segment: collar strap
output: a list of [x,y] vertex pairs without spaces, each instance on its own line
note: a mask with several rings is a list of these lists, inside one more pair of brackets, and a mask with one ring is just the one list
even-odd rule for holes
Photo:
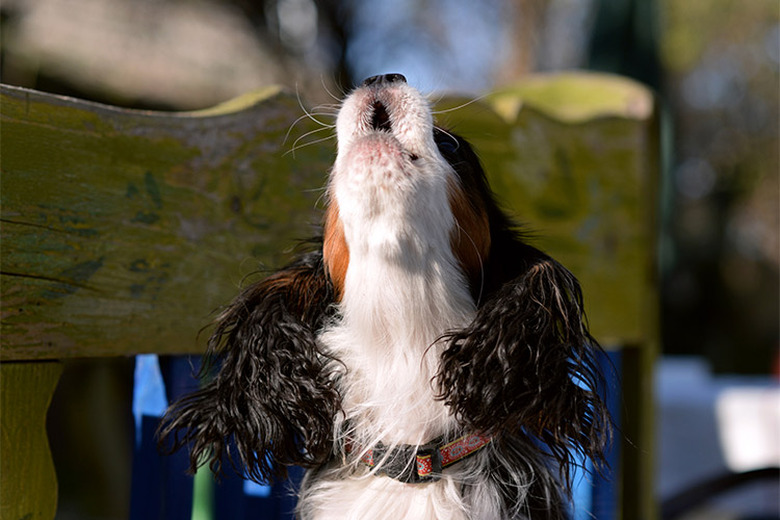
[[425,483],[439,480],[444,469],[472,455],[491,442],[492,438],[478,433],[461,437],[444,445],[440,445],[435,441],[425,445],[400,445],[388,450],[386,446],[380,444],[373,448],[366,450],[359,461],[371,468],[378,467],[376,474],[390,477],[405,483]]

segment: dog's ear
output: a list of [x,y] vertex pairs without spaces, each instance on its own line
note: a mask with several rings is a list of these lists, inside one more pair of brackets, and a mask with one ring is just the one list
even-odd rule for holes
[[318,348],[315,335],[333,299],[333,292],[322,264],[322,256],[320,252],[311,254],[244,290],[219,316],[209,347],[217,373],[202,389],[174,403],[166,413],[159,431],[161,447],[170,452],[190,444],[190,471],[207,462],[216,474],[221,473],[223,460],[227,459],[236,471],[253,480],[263,482],[286,477],[286,465],[312,466],[322,463],[329,457],[332,444],[333,419],[340,408],[340,397],[327,370],[327,359]]
[[[603,379],[593,354],[600,348],[588,331],[579,283],[572,274],[556,261],[533,248],[518,243],[509,261],[520,267],[514,270],[513,277],[497,285],[478,308],[474,321],[466,328],[447,335],[438,380],[442,398],[466,427],[476,431],[494,434],[499,440],[502,434],[536,436],[545,446],[545,450],[556,459],[562,475],[566,480],[577,451],[600,464],[610,436],[610,421],[606,406],[597,393]],[[502,266],[494,265],[497,271],[502,271]]]

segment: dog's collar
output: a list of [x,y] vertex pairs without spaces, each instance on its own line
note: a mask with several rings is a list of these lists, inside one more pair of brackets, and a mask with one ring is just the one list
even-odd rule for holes
[[[472,434],[463,436],[450,442],[442,444],[440,439],[424,445],[399,445],[389,449],[381,443],[375,447],[364,451],[359,461],[370,468],[377,467],[376,474],[390,477],[405,483],[425,483],[440,480],[443,469],[463,460],[472,455],[491,442],[492,438],[481,434]],[[354,451],[349,444],[346,451]]]

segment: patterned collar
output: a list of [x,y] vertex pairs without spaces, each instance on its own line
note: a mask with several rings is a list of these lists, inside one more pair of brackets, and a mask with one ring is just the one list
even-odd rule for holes
[[[463,436],[452,441],[442,444],[440,439],[424,445],[399,445],[390,449],[382,444],[364,451],[359,461],[370,468],[377,467],[376,474],[390,477],[405,483],[415,484],[433,482],[439,480],[444,469],[460,461],[465,459],[490,443],[493,438],[480,434],[473,434]],[[348,444],[347,452],[353,452],[352,448]]]

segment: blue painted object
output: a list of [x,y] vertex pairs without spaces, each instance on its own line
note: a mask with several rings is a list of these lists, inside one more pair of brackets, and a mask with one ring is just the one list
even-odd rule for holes
[[136,435],[133,464],[130,520],[191,520],[193,495],[193,477],[186,473],[189,461],[187,451],[181,451],[169,456],[164,456],[159,453],[155,434],[162,416],[170,401],[196,389],[198,384],[192,377],[192,361],[187,357],[168,357],[160,359],[155,355],[137,356],[132,410],[135,419]]
[[570,516],[573,520],[613,520],[618,518],[618,486],[616,480],[620,457],[621,392],[620,371],[622,356],[620,351],[610,351],[603,355],[599,355],[598,359],[600,368],[605,378],[605,387],[598,390],[607,405],[613,420],[614,431],[613,441],[606,457],[609,467],[605,470],[609,474],[601,475],[596,472],[591,461],[586,459],[579,460],[581,465],[572,474],[573,492]]

